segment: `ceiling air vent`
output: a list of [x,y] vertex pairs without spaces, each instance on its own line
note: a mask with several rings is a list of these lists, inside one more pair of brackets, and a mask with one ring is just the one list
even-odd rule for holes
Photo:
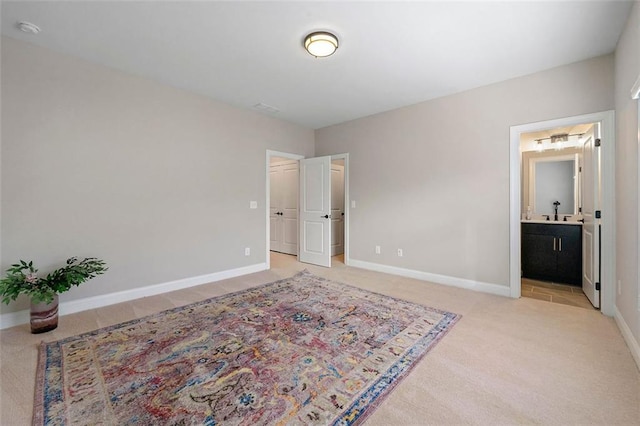
[[277,108],[263,103],[259,103],[253,106],[253,108],[257,110],[272,114],[275,114],[281,111]]

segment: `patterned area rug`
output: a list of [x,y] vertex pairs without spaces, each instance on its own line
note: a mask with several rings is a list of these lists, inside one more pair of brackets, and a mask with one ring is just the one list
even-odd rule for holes
[[456,315],[328,280],[304,271],[292,277],[250,289],[218,297],[55,342],[41,343],[33,424],[185,425],[344,424],[359,424],[460,317]]

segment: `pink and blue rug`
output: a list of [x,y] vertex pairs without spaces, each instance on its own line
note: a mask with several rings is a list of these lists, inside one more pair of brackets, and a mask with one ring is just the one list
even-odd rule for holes
[[292,277],[246,290],[207,300],[54,342],[41,344],[38,368],[34,424],[192,425],[264,425],[269,424],[352,425],[362,422],[410,370],[459,319],[458,315],[331,281],[304,271]]

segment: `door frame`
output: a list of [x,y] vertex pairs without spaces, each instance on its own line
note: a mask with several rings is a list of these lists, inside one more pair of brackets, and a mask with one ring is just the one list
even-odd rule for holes
[[602,227],[601,250],[601,312],[608,316],[613,316],[615,312],[615,202],[615,114],[613,110],[518,125],[510,127],[510,263],[509,283],[511,298],[519,298],[521,293],[521,191],[522,169],[520,147],[520,135],[524,133],[597,122],[601,123],[601,137],[603,141],[601,148],[601,176],[602,206],[603,216],[601,220]]
[[[271,268],[270,263],[270,185],[270,163],[272,157],[280,157],[295,160],[300,160],[305,158],[305,156],[297,154],[290,153],[267,149],[266,151],[265,174],[265,207],[264,212],[266,217],[265,221],[266,227],[265,252],[265,262],[268,270]],[[350,218],[349,189],[349,153],[331,155],[331,160],[336,160],[340,159],[344,161],[344,203],[345,207],[344,230],[344,264],[349,266],[351,262],[349,252],[349,222]],[[298,241],[298,253],[301,246]]]
[[343,228],[344,238],[344,264],[349,266],[351,263],[349,252],[349,233],[350,210],[349,179],[349,153],[343,153],[341,154],[331,155],[332,160],[344,160],[344,212],[345,214]]
[[[638,141],[638,145],[640,148],[640,76],[639,74],[631,90],[631,98],[637,101],[637,113]],[[640,269],[637,276],[638,295],[636,308],[638,312],[638,329],[640,329]],[[638,212],[640,212],[640,171],[637,177]],[[640,241],[640,214],[638,214],[638,224],[636,241],[637,245]],[[636,165],[636,168],[640,167],[640,149],[638,149],[638,153]],[[634,357],[637,363],[640,367],[640,353],[639,353]],[[637,260],[639,266],[640,264],[640,246],[637,251]],[[629,340],[626,342],[633,341],[633,339]],[[632,348],[631,344],[628,345]],[[620,316],[619,312],[617,316]],[[623,335],[625,334],[623,330]]]

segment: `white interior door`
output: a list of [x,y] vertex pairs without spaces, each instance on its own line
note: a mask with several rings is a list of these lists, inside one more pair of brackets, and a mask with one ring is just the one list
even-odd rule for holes
[[344,253],[344,170],[344,166],[331,163],[331,213],[331,256],[333,256]]
[[276,251],[288,254],[297,254],[298,236],[298,160],[290,161],[272,163],[270,167],[270,250]]
[[583,270],[582,289],[595,308],[600,308],[600,292],[597,288],[600,272],[600,249],[599,232],[600,220],[596,217],[596,213],[600,208],[600,151],[596,143],[596,132],[598,124],[595,124],[583,137],[582,155],[583,161],[581,179],[582,213],[584,220],[582,235],[583,257]]
[[300,160],[300,236],[299,261],[327,267],[331,267],[331,156],[325,156]]
[[277,251],[281,251],[282,239],[282,222],[280,219],[280,213],[282,210],[281,200],[282,174],[279,166],[275,165],[270,165],[270,190],[269,219],[270,229],[270,250]]
[[281,166],[282,173],[282,190],[281,194],[282,198],[281,203],[282,208],[280,218],[282,222],[281,252],[289,254],[297,254],[298,244],[298,199],[299,169],[298,162],[297,161]]

